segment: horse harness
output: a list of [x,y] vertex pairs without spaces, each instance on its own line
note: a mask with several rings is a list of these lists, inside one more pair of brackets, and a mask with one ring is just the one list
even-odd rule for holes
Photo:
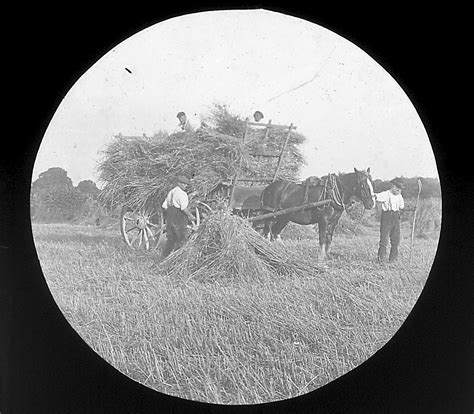
[[[309,202],[308,198],[309,188],[312,186],[323,186],[323,189],[320,193],[319,197],[317,201],[321,201],[326,199],[330,199],[332,203],[334,208],[338,210],[344,210],[343,198],[343,194],[341,194],[341,190],[339,189],[337,176],[334,174],[329,174],[321,179],[314,177],[310,177],[305,180],[305,192],[303,201],[303,205]],[[327,207],[324,205],[320,207],[315,207],[320,211]],[[317,184],[313,183],[317,180]]]
[[[339,188],[337,176],[334,174],[329,174],[321,179],[315,176],[309,177],[302,183],[299,185],[304,185],[305,189],[302,206],[309,202],[309,188],[314,187],[323,186],[323,190],[321,192],[317,201],[321,201],[326,199],[330,199],[333,206],[336,210],[344,210],[343,197]],[[287,181],[279,194],[283,194],[291,184],[295,184],[291,181]],[[282,210],[281,201],[283,197],[279,196],[278,208],[269,210],[275,211]],[[323,205],[322,207],[314,207],[320,211],[327,207],[327,205]]]

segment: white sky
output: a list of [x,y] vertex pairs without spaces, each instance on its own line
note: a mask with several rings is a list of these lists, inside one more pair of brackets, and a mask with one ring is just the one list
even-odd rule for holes
[[[308,165],[303,169],[302,177],[370,167],[374,178],[390,179],[397,175],[438,177],[433,153],[426,132],[414,107],[397,82],[367,54],[349,41],[326,29],[304,20],[265,10],[240,10],[190,14],[159,23],[131,37],[107,53],[80,78],[67,94],[50,122],[39,151],[33,173],[33,181],[43,171],[56,166],[65,169],[76,186],[80,180],[91,179],[97,182],[96,167],[100,150],[119,132],[125,135],[150,135],[159,130],[173,131],[177,124],[176,112],[185,112],[196,127],[213,102],[226,103],[231,111],[245,117],[259,109],[275,124],[296,124],[297,131],[309,138],[303,149]],[[305,86],[272,100],[276,96],[313,78],[317,72],[317,77]]]

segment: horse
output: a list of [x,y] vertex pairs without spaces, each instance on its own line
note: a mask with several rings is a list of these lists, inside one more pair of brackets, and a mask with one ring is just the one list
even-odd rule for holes
[[318,207],[308,208],[304,210],[280,216],[266,220],[264,224],[263,236],[267,238],[269,235],[271,240],[280,239],[280,233],[290,221],[301,225],[318,224],[320,249],[319,256],[320,261],[324,260],[329,254],[334,230],[344,210],[350,207],[355,200],[361,201],[366,209],[372,209],[375,205],[375,196],[369,167],[365,170],[358,170],[354,167],[354,172],[349,173],[329,174],[321,178],[315,177],[310,177],[301,183],[296,183],[284,180],[276,180],[265,188],[261,195],[261,205],[263,210],[273,212],[284,209],[329,199],[331,203]]

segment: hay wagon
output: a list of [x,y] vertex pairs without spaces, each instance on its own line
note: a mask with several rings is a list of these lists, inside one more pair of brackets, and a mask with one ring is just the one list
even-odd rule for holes
[[[239,167],[237,172],[231,180],[221,182],[208,192],[203,200],[195,200],[190,203],[197,220],[194,225],[198,226],[204,216],[223,203],[231,209],[236,214],[249,220],[257,231],[263,228],[265,220],[285,214],[289,214],[309,208],[325,204],[327,201],[312,203],[275,212],[269,212],[263,209],[261,203],[261,195],[263,191],[271,182],[275,181],[280,170],[291,133],[297,127],[293,125],[273,125],[270,120],[267,124],[246,121],[242,140],[243,144],[253,129],[265,128],[265,134],[261,144],[249,154],[258,163],[274,166],[271,176],[245,176]],[[121,215],[121,231],[122,237],[127,246],[135,250],[152,250],[156,248],[165,228],[160,209],[156,209],[156,202],[138,210],[133,210],[127,206],[123,207]],[[272,130],[286,131],[278,150],[268,150],[265,145]]]

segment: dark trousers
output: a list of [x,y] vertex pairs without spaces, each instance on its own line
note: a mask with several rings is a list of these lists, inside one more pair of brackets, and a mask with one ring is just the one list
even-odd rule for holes
[[163,257],[167,257],[171,252],[178,249],[182,246],[185,241],[187,237],[187,225],[188,219],[185,213],[184,213],[179,209],[172,206],[166,209],[164,216],[166,221],[167,241],[163,249]]
[[400,213],[392,211],[383,211],[381,216],[380,235],[380,240],[378,254],[378,261],[383,261],[386,256],[386,252],[390,240],[391,249],[390,250],[389,261],[393,261],[397,260],[398,256],[398,248],[400,241]]

